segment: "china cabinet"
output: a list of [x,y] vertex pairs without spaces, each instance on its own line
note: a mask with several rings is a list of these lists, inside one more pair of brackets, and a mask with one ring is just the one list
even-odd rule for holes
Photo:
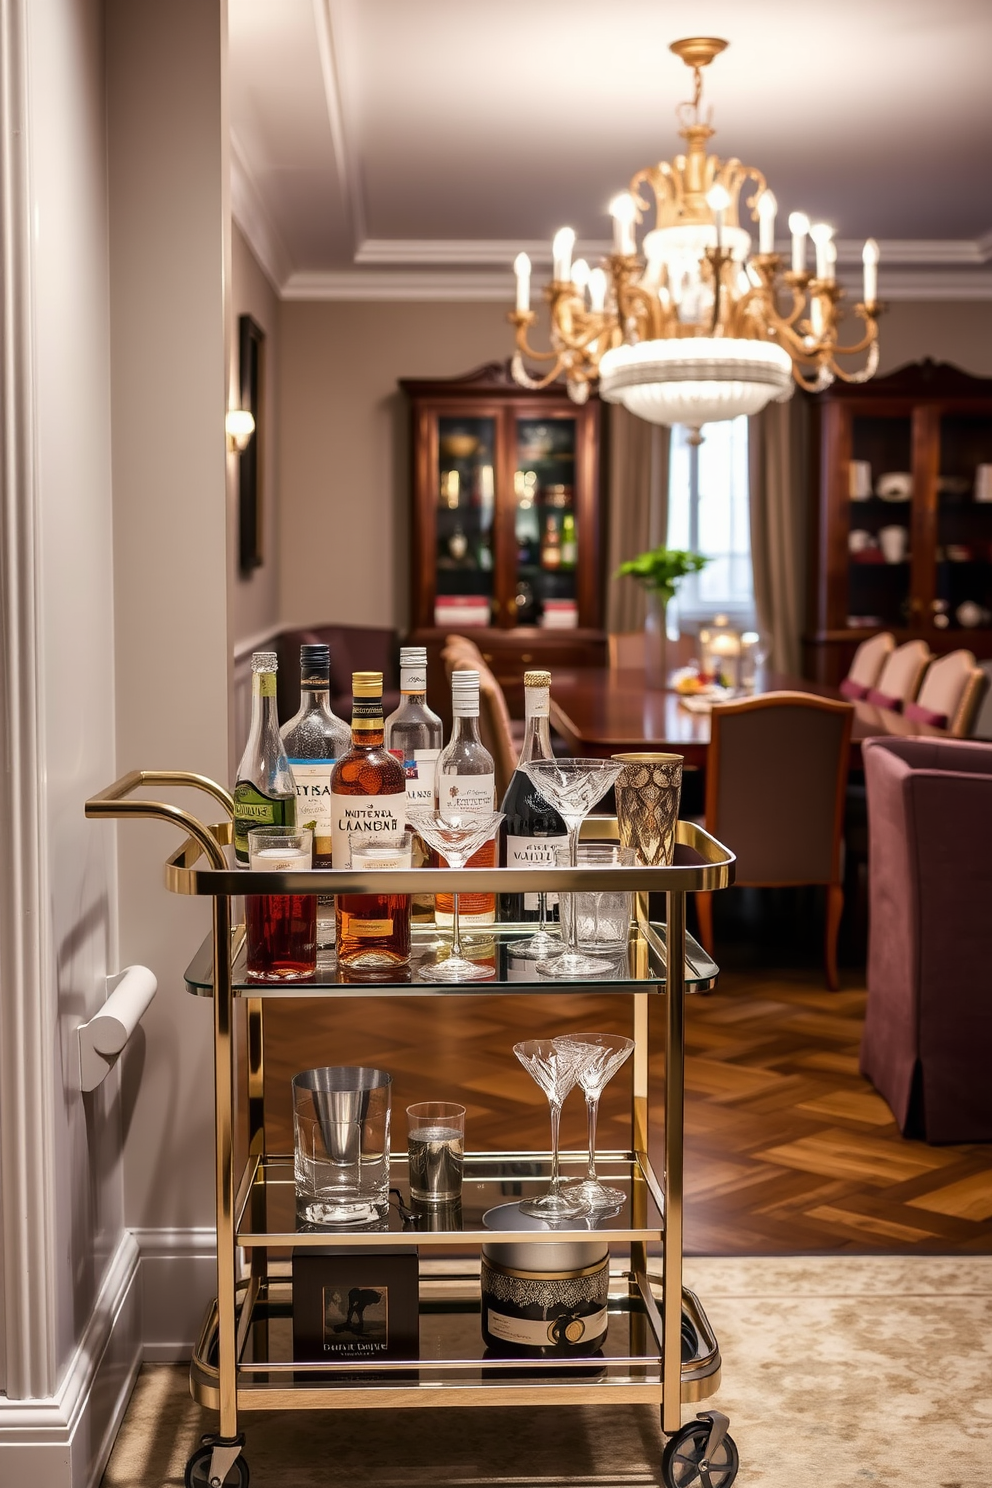
[[806,674],[818,681],[835,685],[846,673],[858,643],[881,629],[893,631],[898,642],[921,636],[938,655],[965,646],[980,657],[992,657],[992,379],[976,378],[950,365],[924,361],[860,386],[836,385],[813,401],[818,469],[811,625],[805,641]]
[[[412,448],[411,641],[427,645],[435,663],[448,633],[467,633],[476,641],[503,687],[514,711],[522,711],[522,672],[528,665],[573,666],[605,661],[605,638],[601,630],[603,582],[599,477],[600,405],[595,396],[578,408],[561,387],[533,393],[514,383],[505,364],[492,363],[458,379],[400,382],[411,408]],[[438,695],[431,704],[443,707],[444,670],[436,664],[428,671]]]

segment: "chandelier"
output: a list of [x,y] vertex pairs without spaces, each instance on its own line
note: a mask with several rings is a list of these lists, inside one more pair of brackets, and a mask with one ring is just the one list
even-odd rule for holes
[[[877,242],[869,238],[863,250],[864,290],[853,314],[864,323],[864,334],[846,346],[839,340],[844,292],[836,282],[837,252],[832,227],[795,212],[790,215],[791,261],[787,269],[775,248],[776,200],[758,169],[706,153],[714,131],[701,116],[702,70],[728,45],[724,40],[703,37],[678,41],[670,47],[694,72],[694,97],[676,110],[687,152],[640,171],[610,205],[614,231],[613,251],[601,268],[571,258],[576,234],[563,227],[553,239],[553,278],[544,291],[550,314],[550,351],[534,350],[527,339],[537,315],[530,309],[530,259],[522,252],[515,260],[516,285],[514,379],[525,387],[539,390],[564,374],[572,400],[582,404],[598,379],[600,396],[653,423],[691,426],[760,411],[770,400],[787,401],[796,384],[814,393],[835,381],[864,382],[874,374],[878,360]],[[758,228],[758,251],[753,254],[751,234],[740,225],[741,195],[749,188],[746,208]],[[637,246],[635,229],[649,211],[653,195],[656,221]],[[551,363],[545,375],[530,375],[525,363]],[[837,358],[864,357],[856,371],[841,367]],[[815,268],[807,268],[808,238],[812,242]]]

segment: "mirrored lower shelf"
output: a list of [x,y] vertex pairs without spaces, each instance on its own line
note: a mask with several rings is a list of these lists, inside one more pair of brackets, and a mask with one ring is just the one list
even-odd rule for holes
[[[610,1277],[608,1330],[602,1347],[592,1354],[535,1359],[491,1355],[482,1337],[479,1274],[468,1272],[421,1276],[419,1353],[416,1359],[377,1361],[374,1370],[362,1362],[302,1363],[292,1357],[292,1283],[275,1278],[239,1283],[237,1384],[240,1409],[345,1409],[426,1404],[464,1405],[581,1403],[584,1397],[601,1402],[605,1390],[616,1402],[661,1401],[660,1279],[617,1269]],[[683,1402],[707,1399],[719,1387],[721,1360],[715,1336],[696,1294],[684,1289],[681,1324]],[[212,1303],[191,1363],[191,1391],[203,1406],[218,1408],[217,1307]]]
[[[268,1155],[247,1168],[235,1208],[236,1239],[239,1246],[268,1248],[390,1246],[405,1238],[424,1246],[466,1250],[496,1238],[496,1229],[483,1223],[488,1211],[546,1193],[550,1177],[550,1155],[542,1153],[465,1153],[461,1202],[456,1205],[423,1203],[411,1198],[406,1154],[397,1155],[390,1160],[389,1197],[385,1212],[359,1228],[346,1222],[339,1226],[314,1225],[299,1216],[292,1156]],[[587,1239],[592,1230],[612,1241],[661,1238],[664,1227],[662,1189],[647,1157],[609,1152],[597,1154],[597,1173],[601,1180],[627,1195],[624,1203],[613,1210],[585,1215],[546,1231],[528,1231],[528,1240],[538,1244]],[[566,1151],[560,1158],[562,1182],[585,1177],[586,1154]]]

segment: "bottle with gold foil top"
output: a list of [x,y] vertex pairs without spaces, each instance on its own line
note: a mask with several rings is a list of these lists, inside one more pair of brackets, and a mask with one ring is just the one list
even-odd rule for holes
[[277,655],[272,652],[254,652],[252,659],[252,712],[248,740],[237,773],[234,795],[234,841],[237,867],[249,868],[248,831],[255,826],[296,826],[296,786],[279,733],[276,694]]
[[406,785],[403,767],[384,747],[384,733],[381,672],[354,672],[353,680],[352,746],[335,764],[331,779],[332,835],[332,856],[334,869],[349,869],[351,865],[351,844],[355,841],[385,840],[396,837],[405,830]]

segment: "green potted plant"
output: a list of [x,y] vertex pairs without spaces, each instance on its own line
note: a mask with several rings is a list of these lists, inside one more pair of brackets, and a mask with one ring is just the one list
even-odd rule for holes
[[666,613],[669,602],[675,597],[680,580],[689,574],[701,571],[710,560],[700,553],[658,545],[621,564],[614,577],[633,577],[649,594],[649,614],[645,629],[645,671],[649,685],[667,687],[666,641],[667,631]]

